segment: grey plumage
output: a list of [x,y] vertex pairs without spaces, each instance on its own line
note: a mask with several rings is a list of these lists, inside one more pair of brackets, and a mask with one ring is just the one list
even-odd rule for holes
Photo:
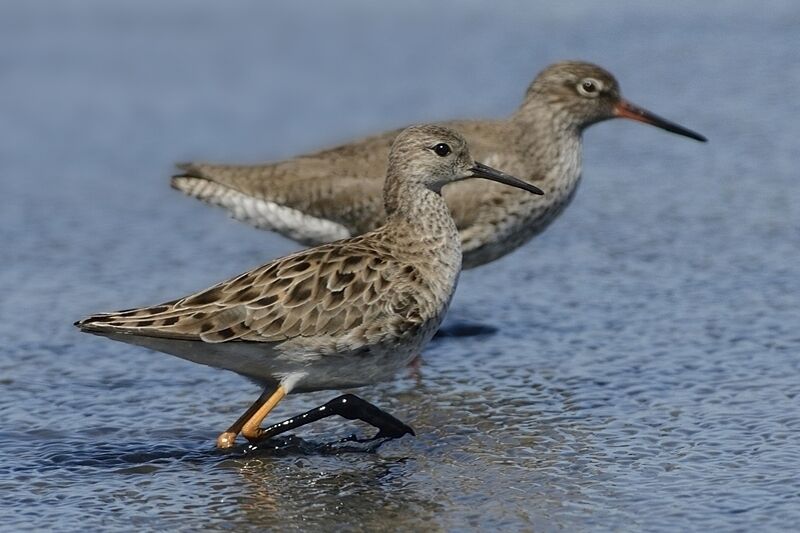
[[[618,84],[612,75],[600,67],[584,62],[567,61],[552,65],[542,71],[530,85],[519,109],[506,120],[452,121],[444,124],[465,135],[475,157],[539,186],[548,193],[543,197],[517,194],[505,187],[468,180],[452,184],[445,188],[444,195],[461,236],[464,269],[479,266],[511,252],[541,232],[564,210],[575,194],[581,175],[581,133],[589,125],[615,117],[631,118],[700,140],[702,136],[639,109],[621,99]],[[275,231],[305,244],[317,244],[370,231],[384,223],[386,215],[382,199],[382,184],[389,147],[400,130],[393,130],[334,148],[275,163],[252,165],[220,165],[188,162],[179,166],[183,172],[172,180],[173,187],[210,204],[224,207],[236,218],[261,228]]]

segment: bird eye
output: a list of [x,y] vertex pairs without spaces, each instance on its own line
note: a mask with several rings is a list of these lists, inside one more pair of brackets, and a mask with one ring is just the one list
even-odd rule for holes
[[578,92],[582,95],[588,97],[595,97],[599,94],[602,89],[602,84],[600,81],[590,78],[586,78],[579,83],[577,87]]
[[437,155],[441,157],[445,157],[451,153],[451,149],[449,145],[445,143],[440,143],[435,145],[432,149]]

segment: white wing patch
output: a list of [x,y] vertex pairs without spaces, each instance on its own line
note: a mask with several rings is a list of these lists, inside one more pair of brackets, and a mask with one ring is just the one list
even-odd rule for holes
[[310,215],[296,209],[247,195],[206,179],[182,176],[174,178],[173,183],[175,187],[189,195],[209,204],[225,208],[236,219],[261,229],[277,232],[289,238],[307,245],[315,245],[351,237],[350,231],[342,224]]

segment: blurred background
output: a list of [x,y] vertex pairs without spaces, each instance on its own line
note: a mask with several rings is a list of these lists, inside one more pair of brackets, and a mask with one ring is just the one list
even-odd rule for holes
[[[86,0],[0,3],[0,228],[2,312],[0,336],[0,527],[183,529],[247,527],[374,529],[699,530],[792,529],[800,519],[800,416],[798,412],[800,333],[800,187],[797,166],[800,106],[800,4],[792,0],[646,3],[642,2],[389,2],[119,1]],[[279,159],[409,123],[454,118],[500,117],[512,113],[537,71],[562,58],[593,61],[615,73],[627,98],[709,137],[707,146],[624,120],[594,125],[585,135],[584,180],[574,202],[550,229],[516,253],[462,276],[450,317],[495,326],[496,335],[436,340],[427,350],[420,374],[359,392],[411,424],[419,437],[390,443],[374,454],[305,454],[303,446],[219,454],[212,441],[257,395],[257,387],[237,376],[76,332],[71,322],[89,313],[154,303],[185,294],[298,248],[290,241],[243,225],[169,188],[173,162],[193,159],[242,163]],[[365,429],[331,420],[302,434],[315,442]],[[290,415],[327,400],[334,392],[289,398],[275,416]]]

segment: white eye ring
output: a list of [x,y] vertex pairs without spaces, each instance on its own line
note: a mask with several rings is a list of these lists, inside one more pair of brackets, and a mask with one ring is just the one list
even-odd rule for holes
[[603,85],[601,81],[593,78],[585,78],[578,83],[577,88],[578,93],[586,97],[593,98],[597,97],[603,89]]

